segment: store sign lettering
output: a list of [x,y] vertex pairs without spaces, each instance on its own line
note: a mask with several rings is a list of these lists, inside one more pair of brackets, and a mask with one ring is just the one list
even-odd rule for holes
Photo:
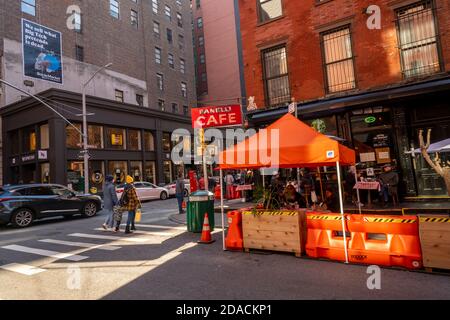
[[191,110],[192,116],[192,124],[193,128],[199,128],[222,127],[238,126],[242,125],[243,121],[241,106],[239,105],[231,105],[229,106],[217,106],[198,108],[194,108]]
[[22,158],[22,162],[33,161],[35,160],[35,155],[33,154],[31,155],[23,156]]

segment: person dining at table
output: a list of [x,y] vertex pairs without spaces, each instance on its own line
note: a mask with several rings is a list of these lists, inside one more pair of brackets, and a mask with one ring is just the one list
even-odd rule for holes
[[283,195],[283,201],[285,206],[289,208],[293,208],[295,209],[302,208],[306,208],[306,202],[304,198],[296,191],[294,186],[290,184],[285,188]]

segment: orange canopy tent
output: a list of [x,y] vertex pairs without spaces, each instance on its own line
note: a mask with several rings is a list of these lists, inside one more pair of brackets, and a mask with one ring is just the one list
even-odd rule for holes
[[[267,132],[260,132],[230,148],[224,151],[220,155],[220,163],[219,168],[224,170],[230,169],[260,168],[273,166],[282,168],[305,167],[335,166],[337,162],[342,165],[355,165],[355,152],[332,139],[318,132],[314,129],[294,117],[290,114],[287,114],[266,128]],[[277,159],[268,160],[272,156],[278,154]]]
[[[221,190],[223,190],[223,170],[232,169],[242,169],[272,167],[285,168],[331,166],[337,166],[340,204],[342,217],[344,213],[340,168],[341,165],[354,165],[356,160],[355,151],[320,133],[290,114],[287,114],[269,126],[265,130],[261,130],[256,134],[220,153],[219,160]],[[223,196],[221,196],[222,218],[224,224],[224,215]],[[342,220],[344,243],[346,242],[344,219]],[[223,228],[224,251],[225,249],[225,228]],[[348,262],[347,246],[345,245],[346,262]]]

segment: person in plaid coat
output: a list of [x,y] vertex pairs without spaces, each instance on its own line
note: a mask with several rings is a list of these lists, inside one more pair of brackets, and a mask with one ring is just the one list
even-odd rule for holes
[[142,207],[135,188],[133,184],[134,180],[131,176],[126,176],[126,184],[124,188],[124,192],[120,201],[123,209],[128,211],[128,217],[125,232],[128,234],[136,230],[135,223],[136,210]]

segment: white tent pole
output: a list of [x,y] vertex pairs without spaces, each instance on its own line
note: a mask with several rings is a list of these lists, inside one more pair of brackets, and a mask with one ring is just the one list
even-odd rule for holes
[[[357,200],[358,202],[359,214],[363,213],[362,212],[361,207],[360,196],[360,192],[358,187],[356,188],[357,192]],[[355,165],[354,169],[355,168],[354,172],[355,178],[355,182],[357,186],[358,183],[357,170]]]
[[345,218],[344,213],[343,196],[342,188],[341,175],[341,170],[339,161],[336,162],[336,163],[338,179],[338,185],[339,193],[340,207],[342,219],[342,226],[344,243],[344,247],[346,263],[349,263],[348,257],[347,246],[346,236],[345,227]]
[[223,171],[224,170],[220,169],[220,190],[221,208],[222,227],[223,246],[223,250],[226,251],[225,234],[225,223],[224,212],[223,185]]

